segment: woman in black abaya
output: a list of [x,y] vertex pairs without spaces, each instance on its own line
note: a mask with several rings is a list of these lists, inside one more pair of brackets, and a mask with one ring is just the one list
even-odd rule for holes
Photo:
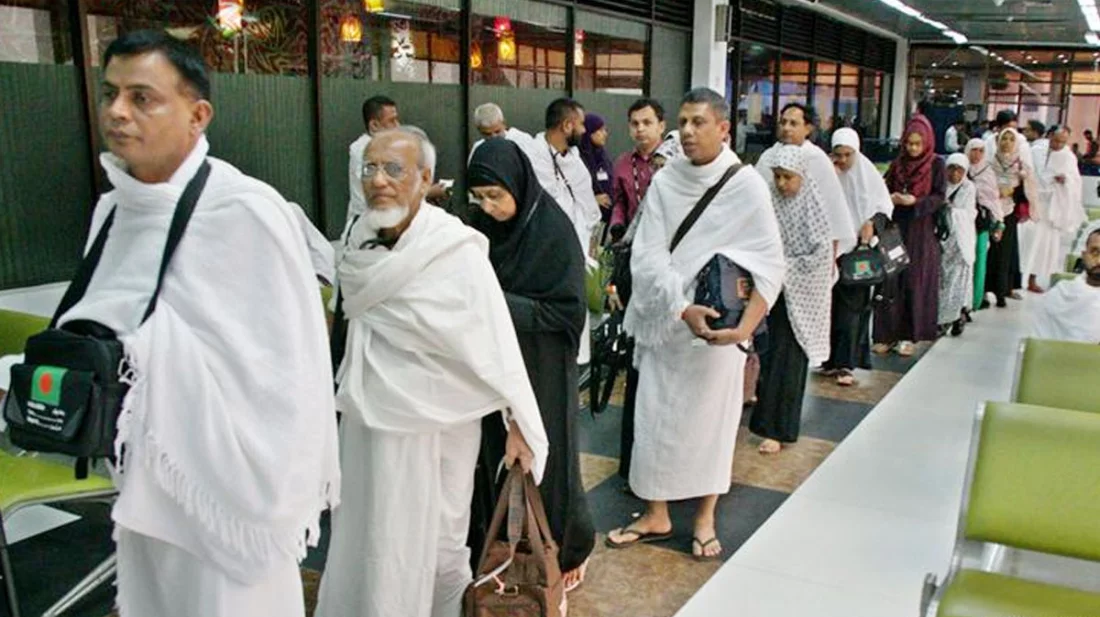
[[[587,559],[594,546],[595,533],[581,478],[575,421],[580,409],[576,359],[586,317],[584,256],[569,218],[540,185],[528,159],[515,143],[502,138],[488,140],[475,152],[470,162],[467,185],[479,207],[471,216],[471,225],[486,235],[490,242],[490,259],[505,295],[527,370],[540,409],[550,446],[546,470],[540,487],[553,537],[560,549],[559,561],[567,591],[575,588],[583,581]],[[504,452],[505,436],[500,421],[484,429],[480,470],[475,496],[475,509],[494,503],[496,492],[495,472]],[[484,537],[485,529],[475,529],[472,537]]]

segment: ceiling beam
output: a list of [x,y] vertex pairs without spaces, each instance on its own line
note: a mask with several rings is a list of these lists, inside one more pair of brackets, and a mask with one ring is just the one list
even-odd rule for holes
[[811,0],[786,0],[785,4],[801,7],[833,18],[837,20],[889,39],[904,43],[907,39],[894,32],[858,18],[850,14],[819,3]]

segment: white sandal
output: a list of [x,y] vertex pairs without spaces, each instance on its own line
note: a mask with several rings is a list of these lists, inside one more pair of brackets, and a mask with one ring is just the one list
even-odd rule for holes
[[902,357],[910,357],[914,355],[915,350],[915,346],[912,342],[904,341],[899,343],[897,349],[897,354]]

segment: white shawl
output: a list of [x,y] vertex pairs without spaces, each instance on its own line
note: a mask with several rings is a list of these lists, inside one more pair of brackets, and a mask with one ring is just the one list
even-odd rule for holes
[[488,258],[488,240],[439,208],[424,203],[393,249],[360,247],[376,235],[361,220],[352,228],[350,244],[337,271],[349,321],[346,351],[338,375],[337,409],[358,415],[371,429],[396,432],[431,433],[477,420],[496,411],[509,409],[535,456],[535,478],[541,478],[549,445],[504,296]]
[[957,166],[963,169],[964,173],[961,183],[957,184],[947,183],[945,194],[948,200],[948,205],[951,209],[951,236],[946,242],[955,242],[959,248],[964,261],[969,265],[973,265],[976,258],[977,234],[975,222],[977,215],[977,187],[966,175],[969,169],[969,163],[967,158],[964,154],[955,153],[948,158],[946,166]]
[[[864,221],[853,220],[845,192],[840,183],[834,166],[828,155],[819,147],[807,140],[801,146],[804,152],[805,166],[809,177],[815,180],[825,204],[832,234],[832,239],[838,243],[837,255],[846,253],[856,246],[858,230]],[[774,177],[772,171],[776,154],[785,144],[780,141],[763,153],[755,166],[770,188],[774,186]]]
[[[1037,212],[1032,208],[1032,217],[1045,222],[1064,233],[1076,232],[1087,220],[1083,204],[1083,184],[1076,157],[1064,146],[1061,150],[1045,150],[1041,159],[1035,162],[1041,166],[1038,171],[1041,192],[1043,196],[1041,209]],[[1064,176],[1065,182],[1060,184],[1054,179],[1058,176]]]
[[[1029,203],[1029,210],[1038,212],[1042,211],[1041,197],[1028,143],[1015,129],[1007,128],[998,133],[997,142],[998,146],[991,152],[996,153],[990,158],[994,170],[997,176],[999,190],[1001,186],[1013,188],[1023,184],[1025,196]],[[1006,156],[1000,153],[999,148],[1000,136],[1009,131],[1015,134],[1015,151]],[[1008,217],[1015,209],[1015,203],[1012,196],[999,196],[999,202],[1003,216]],[[990,157],[988,148],[985,156]]]
[[601,212],[595,196],[591,174],[582,160],[578,147],[572,147],[564,154],[557,152],[546,139],[546,135],[543,131],[530,140],[515,141],[528,157],[541,185],[555,200],[572,222],[583,252],[588,256],[593,234],[601,219]]
[[754,169],[746,167],[727,183],[674,252],[670,254],[669,245],[676,230],[707,189],[716,183],[730,166],[739,162],[738,156],[725,147],[720,155],[708,165],[696,166],[686,157],[672,159],[654,177],[643,203],[644,212],[633,244],[631,264],[634,292],[624,317],[624,327],[640,346],[656,347],[666,343],[680,324],[680,315],[694,297],[696,275],[715,254],[722,254],[753,274],[755,286],[769,306],[773,305],[781,290],[785,269],[782,241],[767,186]]
[[288,558],[304,559],[307,545],[317,545],[320,511],[337,503],[340,483],[331,372],[325,323],[305,241],[293,211],[274,189],[211,157],[212,172],[168,271],[156,310],[144,325],[137,326],[153,288],[172,213],[183,188],[205,156],[207,145],[203,139],[170,182],[146,185],[127,174],[120,160],[107,152],[100,157],[114,190],[101,198],[96,218],[100,225],[113,204],[118,208],[93,285],[96,290],[63,317],[63,322],[78,318],[95,319],[116,328],[127,352],[130,371],[122,378],[132,384],[119,417],[116,452],[127,454],[115,474],[122,493],[113,516],[122,525],[189,550],[241,580],[255,580]]
[[791,198],[784,197],[777,188],[773,188],[773,201],[782,236],[787,268],[783,291],[793,331],[811,366],[817,366],[829,359],[830,351],[830,334],[833,260],[830,232],[826,209],[815,181],[807,175],[804,164],[804,150],[796,146],[785,146],[777,151],[773,160],[775,167],[798,173],[804,179],[798,195]]
[[845,146],[854,149],[857,159],[849,171],[837,171],[839,181],[848,203],[850,214],[857,230],[878,212],[892,218],[894,208],[889,190],[882,175],[871,161],[861,153],[861,145],[859,135],[851,128],[842,128],[833,133],[832,147]]
[[1033,314],[1031,332],[1033,337],[1054,340],[1074,341],[1092,344],[1100,344],[1100,288],[1091,286],[1085,280],[1086,275],[1082,274],[1075,279],[1061,282],[1046,292],[1039,301]]
[[321,278],[328,284],[332,284],[335,279],[335,250],[332,244],[313,224],[308,218],[300,205],[292,202],[290,204],[308,248],[311,262],[316,275]]

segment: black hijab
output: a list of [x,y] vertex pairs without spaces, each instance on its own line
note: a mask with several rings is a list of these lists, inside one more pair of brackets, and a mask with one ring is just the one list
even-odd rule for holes
[[527,157],[515,143],[503,138],[493,138],[485,141],[475,152],[469,164],[467,187],[501,186],[510,192],[516,203],[516,215],[507,222],[499,222],[477,208],[471,215],[471,225],[490,239],[490,259],[502,288],[507,293],[539,302],[538,330],[566,332],[575,346],[579,344],[586,317],[585,269],[583,256],[571,221],[552,197],[543,190]]

